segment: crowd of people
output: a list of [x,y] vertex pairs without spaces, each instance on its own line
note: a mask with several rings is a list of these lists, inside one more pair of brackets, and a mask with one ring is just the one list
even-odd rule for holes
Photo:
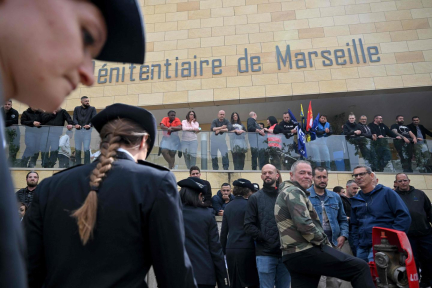
[[[312,168],[311,163],[300,159],[292,164],[289,181],[282,182],[282,173],[273,165],[265,164],[261,171],[262,187],[245,179],[237,179],[232,184],[224,183],[213,197],[210,183],[202,178],[199,166],[191,166],[188,178],[178,182],[180,198],[183,204],[183,214],[186,250],[189,256],[198,287],[232,287],[262,287],[266,288],[295,287],[317,287],[320,280],[327,288],[339,287],[341,280],[350,281],[353,287],[374,287],[366,262],[373,261],[372,227],[390,228],[407,233],[421,278],[421,287],[429,287],[432,283],[432,266],[430,262],[432,255],[432,208],[430,200],[424,192],[410,185],[409,175],[399,172],[395,177],[393,189],[379,184],[379,180],[369,166],[360,165],[354,168],[352,178],[343,186],[335,186],[332,191],[328,190],[328,170],[321,166]],[[18,207],[21,219],[31,202],[40,177],[32,170],[26,175],[27,186],[17,192]],[[222,217],[220,239],[214,215]],[[226,260],[227,272],[225,268],[224,256]]]
[[[374,171],[383,172],[392,158],[388,139],[392,139],[393,145],[398,154],[403,172],[413,172],[412,161],[415,157],[418,172],[424,173],[431,172],[430,153],[425,136],[432,136],[432,132],[420,124],[419,116],[413,116],[411,124],[405,125],[404,116],[396,115],[396,123],[389,127],[384,124],[382,115],[375,115],[371,123],[367,123],[367,116],[361,115],[357,123],[355,114],[351,113],[342,128],[342,135],[346,135],[346,142],[339,139],[328,138],[333,134],[333,127],[327,120],[327,115],[320,115],[319,120],[313,128],[306,132],[311,135],[312,141],[305,144],[310,157],[304,160],[308,160],[315,166],[322,166],[329,170],[348,171],[360,164],[360,158],[364,158],[364,164],[370,166]],[[2,110],[4,114],[7,126],[15,131],[10,136],[9,160],[17,166],[34,168],[40,153],[43,168],[52,168],[58,161],[60,169],[83,163],[80,156],[84,153],[84,163],[87,164],[95,158],[90,149],[92,127],[91,120],[96,114],[95,108],[90,106],[88,97],[82,96],[81,105],[74,108],[73,119],[65,110],[60,108],[53,113],[46,113],[31,107],[22,113],[20,124],[26,126],[25,135],[26,148],[21,159],[17,164],[16,156],[19,150],[19,129],[11,125],[18,124],[19,113],[13,108],[11,100],[6,102]],[[231,150],[233,170],[244,170],[247,152],[250,151],[252,170],[262,169],[265,164],[272,164],[279,170],[289,170],[294,161],[305,158],[298,153],[298,127],[304,129],[301,124],[293,120],[289,112],[282,113],[282,121],[278,122],[276,116],[268,116],[266,124],[257,122],[257,114],[251,110],[245,126],[242,122],[239,113],[233,111],[228,121],[225,111],[219,110],[217,118],[212,121],[210,129],[210,155],[213,170],[219,170],[219,157],[221,161],[223,170],[228,170],[231,164],[228,155]],[[170,110],[158,125],[163,133],[159,145],[159,152],[167,163],[169,169],[179,168],[175,163],[177,157],[183,157],[188,170],[197,164],[198,142],[197,134],[201,132],[196,112],[190,110],[183,121],[178,118],[175,111]],[[75,149],[71,149],[70,140],[73,134],[75,141]],[[349,164],[345,164],[344,157],[349,159]],[[67,130],[63,133],[65,122]],[[75,133],[68,132],[75,128]],[[335,164],[331,165],[332,157]]]

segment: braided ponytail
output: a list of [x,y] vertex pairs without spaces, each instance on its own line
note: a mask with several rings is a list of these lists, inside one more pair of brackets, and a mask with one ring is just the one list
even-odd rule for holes
[[111,168],[121,143],[130,144],[128,145],[135,144],[141,141],[144,135],[149,135],[137,125],[129,120],[123,119],[119,119],[108,122],[103,128],[100,134],[102,140],[101,143],[101,154],[99,157],[97,165],[90,175],[90,187],[91,189],[82,206],[73,212],[71,216],[76,218],[80,237],[83,245],[86,245],[89,239],[93,236],[93,232],[96,223],[98,199],[97,192],[103,180]]

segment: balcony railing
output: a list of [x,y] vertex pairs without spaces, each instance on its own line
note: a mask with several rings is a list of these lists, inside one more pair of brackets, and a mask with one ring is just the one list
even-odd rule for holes
[[[297,148],[297,137],[286,138],[283,134],[278,134],[275,140],[273,134],[263,136],[256,133],[245,133],[238,135],[232,132],[228,132],[218,135],[209,131],[202,131],[198,133],[182,131],[174,132],[170,135],[163,131],[158,131],[155,147],[147,160],[154,163],[168,167],[167,157],[175,156],[173,169],[183,170],[197,164],[202,170],[256,170],[261,168],[263,164],[271,163],[281,170],[290,170],[292,163],[301,158]],[[371,166],[375,171],[393,173],[399,172],[432,173],[431,151],[432,141],[427,140],[422,143],[414,144],[405,144],[402,139],[382,138],[375,141],[362,137],[347,140],[344,135],[333,135],[328,137],[319,138],[306,144],[307,159],[317,166],[324,166],[333,171],[351,171],[355,166],[365,164]],[[46,126],[39,127],[11,126],[6,129],[8,144],[9,161],[12,167],[65,168],[94,161],[98,155],[100,139],[96,129],[67,131],[66,127]]]

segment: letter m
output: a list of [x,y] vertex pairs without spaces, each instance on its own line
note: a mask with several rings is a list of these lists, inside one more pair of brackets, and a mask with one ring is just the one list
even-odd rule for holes
[[276,54],[277,60],[278,70],[281,70],[281,60],[285,68],[287,64],[287,61],[289,61],[289,68],[292,69],[292,63],[290,49],[290,45],[287,45],[286,47],[285,56],[283,57],[279,47],[280,46],[276,45]]

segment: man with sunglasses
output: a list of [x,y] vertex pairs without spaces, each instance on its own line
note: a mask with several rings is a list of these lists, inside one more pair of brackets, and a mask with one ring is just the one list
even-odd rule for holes
[[422,274],[420,287],[428,287],[432,286],[432,264],[430,260],[432,257],[432,229],[431,225],[432,219],[432,211],[431,202],[427,196],[423,191],[416,189],[412,186],[410,186],[410,180],[405,173],[398,173],[396,176],[397,187],[395,191],[397,192],[408,208],[412,219],[411,225],[407,234],[409,239],[416,263],[417,269],[421,266]]
[[356,183],[361,189],[356,196],[351,198],[351,216],[350,223],[352,227],[352,236],[353,246],[357,247],[357,256],[367,262],[373,261],[372,240],[372,227],[378,227],[389,228],[407,233],[411,223],[411,219],[408,208],[399,196],[391,189],[380,184],[376,185],[374,183],[375,172],[374,174],[369,166],[358,166],[354,168],[352,176]]

